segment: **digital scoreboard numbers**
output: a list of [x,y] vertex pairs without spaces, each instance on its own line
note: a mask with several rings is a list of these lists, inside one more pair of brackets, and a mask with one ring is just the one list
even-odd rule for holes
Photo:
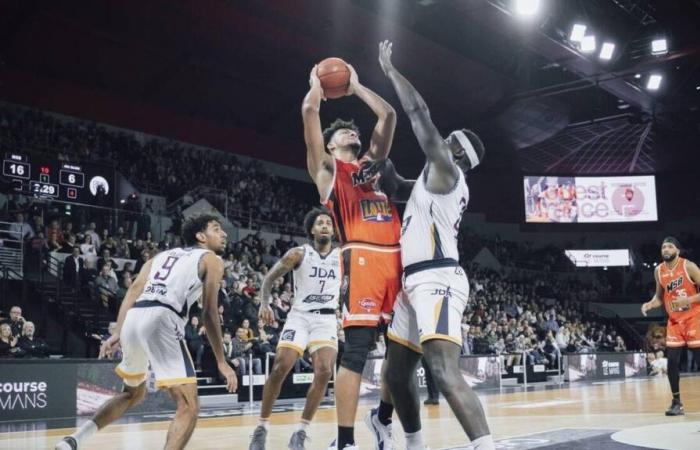
[[72,163],[65,163],[42,156],[31,156],[23,154],[7,153],[3,162],[3,176],[12,180],[16,192],[37,197],[54,199],[63,201],[106,206],[111,206],[114,193],[114,171],[109,168],[79,165]]

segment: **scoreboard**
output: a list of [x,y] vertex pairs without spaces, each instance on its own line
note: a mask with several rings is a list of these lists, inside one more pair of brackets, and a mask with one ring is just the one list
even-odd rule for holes
[[11,180],[16,193],[38,197],[91,205],[112,206],[115,193],[115,172],[113,168],[62,162],[43,155],[31,155],[15,153],[7,153],[3,161],[2,175],[6,179]]

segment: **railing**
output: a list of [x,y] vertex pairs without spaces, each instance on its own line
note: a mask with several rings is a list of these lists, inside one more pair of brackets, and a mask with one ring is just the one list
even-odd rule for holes
[[2,276],[19,276],[15,279],[22,279],[24,271],[24,241],[22,231],[16,231],[12,229],[15,224],[6,222],[0,222],[0,265],[11,270],[11,272],[5,272]]

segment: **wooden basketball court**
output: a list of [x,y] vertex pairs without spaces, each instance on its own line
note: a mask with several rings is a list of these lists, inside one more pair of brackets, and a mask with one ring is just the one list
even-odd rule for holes
[[[480,394],[498,448],[519,449],[537,448],[558,449],[637,449],[641,448],[700,449],[700,377],[684,377],[680,383],[687,415],[683,417],[665,417],[663,413],[671,401],[667,378],[644,379],[565,386],[561,388]],[[258,416],[254,413],[242,416],[201,419],[187,449],[246,449]],[[106,450],[160,449],[163,445],[168,421],[115,424],[95,435],[84,448]],[[423,428],[427,443],[432,450],[468,448],[468,441],[444,400],[439,406],[423,407]],[[44,424],[5,423],[2,430],[20,429],[0,434],[0,449],[52,449],[56,441],[74,430],[70,428],[42,429]],[[310,429],[309,449],[325,450],[335,434],[335,409],[330,408],[319,411]],[[300,411],[273,414],[267,449],[284,449],[300,417]],[[361,449],[371,449],[370,435],[361,420],[372,404],[362,404],[359,409],[356,435]],[[404,448],[402,432],[396,419],[395,441],[398,449]],[[621,429],[630,431],[613,434]]]

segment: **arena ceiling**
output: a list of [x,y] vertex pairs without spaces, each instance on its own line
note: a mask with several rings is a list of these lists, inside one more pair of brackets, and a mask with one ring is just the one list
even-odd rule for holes
[[[354,64],[362,82],[383,95],[399,109],[398,101],[376,62],[378,41],[387,38],[394,40],[395,63],[425,96],[437,125],[444,131],[463,126],[476,127],[494,151],[487,160],[485,169],[542,172],[647,172],[674,168],[674,164],[687,164],[682,136],[698,133],[700,94],[700,3],[696,0],[541,0],[541,15],[524,22],[513,10],[510,0],[473,0],[193,1],[14,1],[0,0],[0,99],[302,167],[305,162],[299,110],[312,64],[327,56],[339,56]],[[600,37],[616,41],[618,54],[607,64],[573,49],[566,41],[570,26],[581,19]],[[400,114],[394,155],[400,169],[416,173],[422,161],[404,114]],[[355,117],[367,134],[372,125],[370,111],[352,97],[323,104],[323,119]],[[663,34],[668,37],[670,52],[658,57],[647,53],[650,38]],[[643,85],[648,74],[663,73],[662,89],[651,93]],[[667,158],[659,158],[658,142],[677,142]],[[624,114],[607,125],[590,124],[591,120]]]

